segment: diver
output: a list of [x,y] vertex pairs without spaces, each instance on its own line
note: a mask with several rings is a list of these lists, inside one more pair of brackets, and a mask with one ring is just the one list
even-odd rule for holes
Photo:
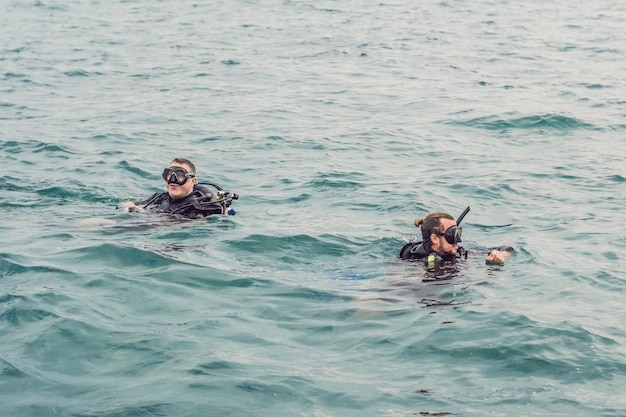
[[[414,222],[415,226],[421,228],[422,240],[418,242],[409,242],[400,249],[399,257],[404,260],[417,261],[425,261],[430,270],[439,264],[446,261],[453,262],[462,258],[467,258],[468,252],[462,247],[457,244],[461,242],[462,229],[459,225],[470,209],[468,206],[456,221],[451,215],[443,212],[431,212],[422,219],[418,218]],[[490,249],[485,260],[487,264],[502,265],[515,249],[509,246],[500,246]]]
[[233,200],[237,200],[239,195],[223,190],[220,186],[210,183],[197,183],[195,165],[189,160],[184,158],[175,158],[170,162],[168,167],[163,170],[162,177],[166,182],[167,192],[156,193],[144,200],[123,203],[118,206],[128,212],[138,211],[146,209],[159,213],[169,214],[189,218],[202,218],[212,215],[235,215],[235,210],[230,207]]

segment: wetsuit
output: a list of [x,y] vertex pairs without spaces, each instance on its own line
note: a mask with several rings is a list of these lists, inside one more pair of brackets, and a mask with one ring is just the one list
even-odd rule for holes
[[218,200],[208,188],[201,184],[196,184],[191,194],[181,199],[172,199],[168,192],[155,193],[152,196],[145,200],[135,202],[135,205],[149,209],[159,213],[164,213],[182,216],[189,218],[201,218],[217,214],[225,214],[227,206],[222,201]]

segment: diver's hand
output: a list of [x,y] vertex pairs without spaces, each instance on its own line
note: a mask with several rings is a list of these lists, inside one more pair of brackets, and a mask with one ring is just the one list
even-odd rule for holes
[[505,259],[509,257],[512,253],[508,251],[497,250],[493,250],[491,251],[490,251],[485,260],[487,264],[500,265],[504,265],[504,263]]
[[118,205],[118,208],[123,210],[123,211],[128,213],[131,212],[138,211],[138,207],[133,203],[135,202],[123,202]]

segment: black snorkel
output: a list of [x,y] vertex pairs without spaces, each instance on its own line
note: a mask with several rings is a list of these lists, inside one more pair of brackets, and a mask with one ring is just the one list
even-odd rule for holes
[[[468,213],[470,211],[470,207],[468,205],[466,208],[456,220],[457,226],[458,227],[464,218]],[[460,257],[463,257],[467,260],[468,252],[462,248],[459,248],[459,252]]]
[[467,215],[470,210],[470,209],[469,205],[461,214],[457,219],[456,221],[456,225],[459,226],[462,221],[466,215]]

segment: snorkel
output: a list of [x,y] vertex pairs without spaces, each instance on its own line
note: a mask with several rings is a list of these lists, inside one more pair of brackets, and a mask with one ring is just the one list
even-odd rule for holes
[[466,215],[467,215],[470,210],[470,209],[469,205],[461,214],[457,219],[456,221],[456,225],[459,226],[462,221]]
[[[456,221],[457,225],[457,227],[459,226],[461,222],[464,218],[469,212],[470,211],[470,207],[468,205],[466,208],[457,219]],[[466,260],[467,259],[468,253],[467,251],[463,250],[460,252],[459,252],[461,257],[463,257],[464,256]]]

